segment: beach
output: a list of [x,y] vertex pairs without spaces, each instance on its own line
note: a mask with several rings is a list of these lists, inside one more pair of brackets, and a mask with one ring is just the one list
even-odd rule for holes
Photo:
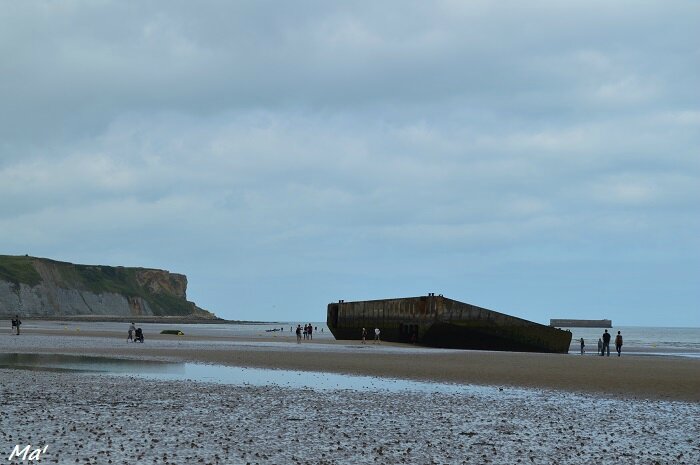
[[[288,332],[218,337],[190,331],[191,336],[167,336],[147,332],[145,344],[125,343],[125,332],[92,325],[29,327],[22,335],[0,334],[0,353],[19,354],[95,356],[138,361],[153,360],[200,367],[198,373],[229,367],[243,367],[238,380],[188,377],[155,379],[137,373],[116,375],[60,370],[2,368],[1,453],[6,459],[16,444],[49,445],[43,463],[392,463],[584,463],[605,459],[617,463],[696,464],[700,457],[700,359],[637,355],[611,356],[458,351],[395,344],[334,340],[326,333],[299,345]],[[264,381],[254,381],[254,367],[267,374]],[[353,385],[352,379],[370,380],[364,388]],[[333,377],[333,386],[313,381]]]

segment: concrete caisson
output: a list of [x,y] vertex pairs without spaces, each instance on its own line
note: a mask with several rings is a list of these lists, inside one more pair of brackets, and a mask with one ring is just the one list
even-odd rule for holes
[[479,350],[567,353],[572,337],[570,331],[565,331],[451,299],[431,293],[425,296],[349,302],[341,301],[327,304],[327,324],[336,339],[360,340],[363,327],[367,329],[368,338],[372,338],[376,327],[381,330],[381,338],[386,341],[413,343],[427,346]]

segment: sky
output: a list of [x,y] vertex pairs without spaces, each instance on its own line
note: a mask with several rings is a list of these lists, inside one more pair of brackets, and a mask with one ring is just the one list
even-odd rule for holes
[[188,299],[226,319],[324,322],[328,302],[437,294],[542,323],[552,318],[611,318],[616,325],[700,327],[700,28],[700,3],[693,1],[353,1],[64,1],[0,2],[0,254],[37,256],[78,263],[158,268],[188,275]]

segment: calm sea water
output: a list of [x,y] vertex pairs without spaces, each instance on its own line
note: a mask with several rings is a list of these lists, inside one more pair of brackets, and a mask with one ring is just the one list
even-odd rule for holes
[[[700,357],[700,328],[639,327],[629,326],[622,326],[608,329],[612,336],[610,347],[614,347],[614,338],[619,330],[623,337],[623,352],[629,352],[653,354],[678,355]],[[571,353],[578,353],[580,349],[579,338],[584,338],[587,353],[596,353],[598,339],[603,337],[604,329],[598,328],[562,328],[572,331]]]

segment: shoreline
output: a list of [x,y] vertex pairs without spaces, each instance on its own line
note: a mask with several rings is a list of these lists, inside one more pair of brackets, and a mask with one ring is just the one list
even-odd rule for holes
[[[132,322],[161,324],[161,323],[184,324],[230,324],[251,325],[274,324],[282,324],[285,322],[252,321],[250,320],[228,320],[220,318],[205,318],[193,316],[189,317],[177,316],[113,316],[91,315],[81,315],[59,316],[52,315],[50,316],[41,316],[21,317],[20,321],[63,322],[78,322],[101,323],[128,323]],[[13,319],[15,315],[0,315],[0,322],[4,319],[9,320]]]

